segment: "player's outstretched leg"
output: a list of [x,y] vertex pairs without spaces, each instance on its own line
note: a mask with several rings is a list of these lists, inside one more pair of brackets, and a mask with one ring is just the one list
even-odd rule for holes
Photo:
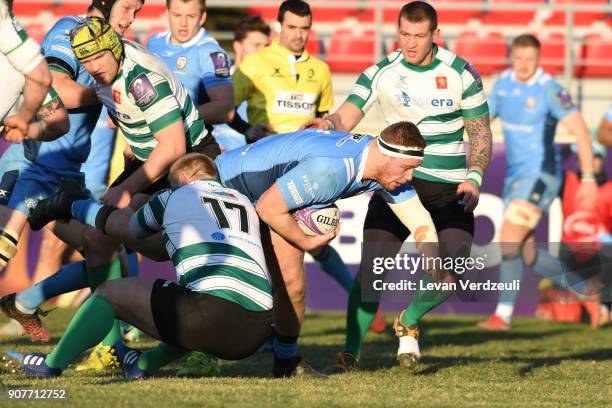
[[42,229],[45,225],[54,220],[69,221],[72,217],[71,210],[71,206],[73,202],[79,199],[84,199],[88,197],[86,193],[82,190],[81,185],[77,180],[69,179],[64,179],[60,181],[58,189],[47,198],[39,201],[37,205],[30,213],[28,219],[31,229],[35,231]]

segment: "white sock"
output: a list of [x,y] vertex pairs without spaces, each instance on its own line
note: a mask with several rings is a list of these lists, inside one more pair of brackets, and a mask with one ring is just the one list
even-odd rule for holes
[[494,313],[507,323],[509,324],[511,323],[514,307],[514,303],[512,302],[499,302]]
[[36,309],[31,309],[27,308],[22,305],[15,299],[14,303],[17,310],[22,313],[31,315],[35,313],[36,311]]
[[414,353],[415,355],[420,356],[420,351],[417,339],[411,336],[403,336],[399,338],[399,346],[397,354],[399,355],[402,354]]

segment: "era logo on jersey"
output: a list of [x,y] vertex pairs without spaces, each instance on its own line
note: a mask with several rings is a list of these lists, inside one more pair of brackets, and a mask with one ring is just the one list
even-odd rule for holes
[[187,64],[188,60],[187,57],[183,56],[179,56],[176,61],[176,68],[180,70],[184,69]]
[[153,102],[158,96],[156,89],[144,73],[139,75],[132,81],[128,87],[129,91],[134,98],[135,102],[137,106],[143,108],[147,106]]
[[121,95],[120,91],[116,90],[113,90],[113,99],[116,104],[121,104]]
[[439,89],[447,89],[447,77],[443,76],[441,76],[435,78],[436,84],[436,88]]
[[453,105],[453,100],[451,99],[446,99],[443,98],[439,99],[432,99],[431,101],[431,105],[434,107],[452,107]]

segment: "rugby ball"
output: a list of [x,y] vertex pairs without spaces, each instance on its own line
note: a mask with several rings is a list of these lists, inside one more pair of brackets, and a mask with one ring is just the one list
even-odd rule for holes
[[305,234],[309,236],[324,235],[334,231],[340,219],[340,212],[338,208],[334,203],[323,207],[308,207],[297,210],[292,213],[293,217]]

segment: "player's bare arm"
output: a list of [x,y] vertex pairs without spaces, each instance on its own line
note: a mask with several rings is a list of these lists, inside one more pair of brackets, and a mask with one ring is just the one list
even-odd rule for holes
[[467,213],[474,210],[478,203],[479,199],[479,190],[484,174],[490,163],[492,151],[492,138],[489,114],[478,118],[464,120],[465,131],[467,132],[470,147],[468,172],[468,176],[467,180],[459,185],[457,191],[457,195],[461,197]]
[[336,112],[330,115],[324,116],[320,118],[315,118],[308,121],[303,124],[299,129],[312,128],[318,128],[331,130],[350,131],[359,123],[363,116],[363,114],[359,108],[353,104],[345,101]]
[[95,88],[82,86],[70,78],[67,74],[53,70],[50,71],[53,79],[53,85],[60,97],[66,109],[72,109],[90,106],[100,104],[95,92]]
[[598,142],[607,146],[612,146],[612,121],[603,118],[599,126],[597,133],[597,138]]

